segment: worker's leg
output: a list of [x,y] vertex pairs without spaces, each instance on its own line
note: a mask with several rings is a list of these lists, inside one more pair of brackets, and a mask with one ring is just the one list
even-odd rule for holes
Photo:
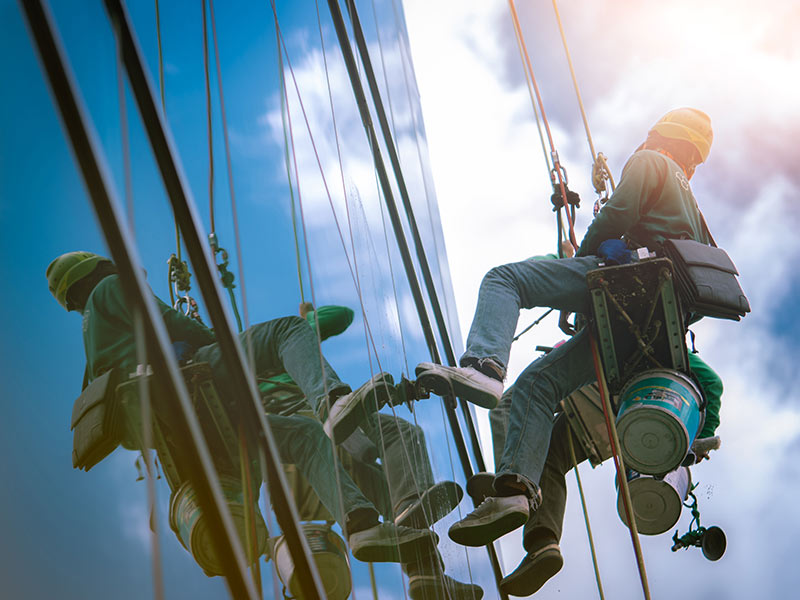
[[526,261],[504,265],[490,270],[482,280],[475,314],[467,341],[466,351],[460,360],[461,368],[447,367],[430,363],[421,363],[416,368],[417,379],[422,385],[440,395],[451,393],[469,401],[491,409],[500,399],[511,346],[521,308],[548,307],[573,312],[588,313],[590,306],[590,298],[585,280],[586,273],[597,268],[600,260],[597,256],[556,260]]
[[[290,316],[253,325],[240,335],[240,341],[246,357],[249,361],[252,352],[252,360],[257,375],[267,376],[286,371],[302,390],[316,412],[332,391],[336,396],[349,392],[350,388],[340,380],[332,368],[321,354],[315,333],[301,317]],[[192,358],[196,361],[210,362],[217,382],[227,380],[227,370],[217,344],[212,344],[199,349]]]
[[379,524],[377,511],[340,465],[335,468],[332,445],[318,421],[307,417],[295,416],[287,417],[268,415],[268,419],[282,462],[295,464],[328,510],[334,516],[346,532],[354,555],[358,560],[404,562],[435,552],[436,536],[427,530],[398,527],[391,523]]
[[415,527],[428,527],[448,514],[458,505],[463,493],[459,485],[451,481],[435,483],[424,434],[420,427],[393,415],[378,413],[362,423],[362,429],[377,448],[381,458],[390,493],[394,517],[398,523]]
[[565,259],[533,261],[528,260],[496,267],[487,272],[481,284],[476,310],[467,340],[467,348],[461,360],[462,365],[468,365],[471,359],[491,359],[505,371],[508,361],[511,346],[521,308],[548,307],[572,312],[589,313],[590,299],[585,279],[586,273],[597,268],[600,260],[597,256]]
[[494,482],[496,497],[487,498],[476,510],[450,528],[449,536],[458,543],[471,546],[480,546],[491,542],[527,522],[532,510],[536,510],[542,499],[538,485],[549,447],[555,409],[561,399],[595,379],[589,340],[589,332],[584,329],[568,341],[529,365],[514,384],[508,432],[503,453]]

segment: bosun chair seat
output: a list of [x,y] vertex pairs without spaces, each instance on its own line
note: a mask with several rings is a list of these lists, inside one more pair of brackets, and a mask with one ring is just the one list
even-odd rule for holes
[[[621,390],[630,379],[642,371],[655,368],[665,368],[688,374],[688,363],[683,314],[675,291],[671,260],[664,258],[657,258],[620,266],[603,267],[589,272],[586,276],[592,303],[592,322],[604,372],[615,413],[618,408],[616,401]],[[597,384],[591,384],[575,392],[563,400],[562,407],[577,440],[581,445],[592,465],[596,466],[612,455]],[[622,357],[623,348],[634,348]]]

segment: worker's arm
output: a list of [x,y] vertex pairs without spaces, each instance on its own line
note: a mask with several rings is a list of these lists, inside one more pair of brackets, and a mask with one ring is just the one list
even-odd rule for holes
[[598,246],[605,240],[619,238],[638,222],[644,212],[646,201],[663,186],[663,175],[652,160],[639,154],[634,154],[625,165],[619,185],[589,226],[585,236],[577,252],[577,256],[587,256],[596,254]]
[[172,341],[183,341],[187,342],[196,348],[213,343],[215,340],[214,332],[194,319],[186,316],[171,307],[156,297],[156,301],[158,305],[166,326],[167,330]]
[[698,380],[706,399],[707,405],[704,425],[697,438],[709,438],[714,436],[716,430],[720,423],[720,416],[721,398],[723,391],[723,384],[721,379],[717,373],[707,364],[702,360],[698,354],[689,353],[689,368]]

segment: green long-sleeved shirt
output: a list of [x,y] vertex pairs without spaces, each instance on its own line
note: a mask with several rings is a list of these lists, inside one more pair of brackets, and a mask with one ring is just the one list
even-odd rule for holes
[[[136,370],[137,361],[132,310],[124,295],[118,275],[112,275],[101,280],[88,297],[83,313],[83,333],[88,372],[90,381],[96,378],[113,367],[120,367],[125,377]],[[172,341],[184,341],[198,347],[213,343],[215,339],[213,332],[205,326],[173,309],[156,297],[157,303]]]
[[636,245],[654,247],[667,239],[689,238],[706,244],[711,243],[703,228],[699,211],[688,180],[680,166],[672,159],[658,152],[650,150],[640,150],[633,154],[623,169],[621,179],[615,191],[591,223],[576,255],[586,256],[595,254],[600,243],[608,239],[616,239],[624,236]]

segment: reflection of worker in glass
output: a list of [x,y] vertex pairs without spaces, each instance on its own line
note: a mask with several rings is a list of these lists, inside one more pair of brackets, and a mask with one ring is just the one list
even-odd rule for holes
[[[629,158],[615,192],[590,225],[575,258],[545,261],[523,261],[490,269],[481,285],[477,306],[460,369],[424,363],[416,367],[419,380],[433,389],[453,389],[458,396],[492,407],[502,395],[504,377],[520,308],[543,306],[583,314],[590,312],[590,300],[585,275],[599,266],[598,248],[602,242],[623,237],[630,246],[655,248],[668,238],[689,238],[706,244],[710,241],[688,181],[698,164],[706,160],[713,137],[709,117],[699,110],[684,108],[670,111],[652,127],[643,145]],[[555,408],[562,398],[595,380],[588,331],[584,329],[558,348],[529,365],[515,383],[507,441],[494,483],[496,497],[491,497],[449,531],[452,538],[467,545],[481,546],[524,524],[540,502],[539,482],[547,453]],[[503,589],[514,589],[516,580],[525,576],[530,556],[503,582]]]
[[[343,469],[335,470],[331,445],[318,420],[306,417],[267,415],[282,462],[296,464],[326,507],[346,531],[352,553],[358,560],[404,562],[435,551],[435,534],[426,529],[413,529],[388,522],[379,525],[379,513]],[[115,366],[126,375],[137,371],[136,346],[131,308],[125,298],[115,266],[108,259],[86,252],[72,252],[56,258],[46,270],[50,291],[65,309],[80,311],[83,316],[83,333],[89,382]],[[352,393],[320,355],[315,334],[302,318],[286,317],[254,325],[239,336],[244,347],[252,347],[256,374],[287,371],[298,384],[318,415],[325,415],[329,401],[332,405],[326,424],[331,432],[346,437],[356,428],[363,417],[365,404],[376,398],[382,403],[390,389],[380,374]],[[193,362],[209,362],[218,391],[226,390],[228,377],[213,332],[196,321],[183,315],[156,298],[171,341],[186,343],[194,349],[186,354]],[[321,359],[324,365],[324,375],[320,370]]]
[[[342,463],[359,487],[385,518],[394,520],[395,524],[419,528],[429,528],[456,508],[463,495],[461,487],[453,481],[435,482],[424,433],[421,427],[395,415],[378,412],[367,416],[356,431],[340,444]],[[484,592],[476,584],[460,582],[444,574],[444,562],[435,554],[404,563],[403,569],[408,577],[408,594],[411,599],[464,598],[480,600]],[[288,374],[281,373],[258,382],[267,411],[285,415],[306,412],[310,407]],[[301,312],[322,341],[341,333],[352,323],[354,313],[350,308],[339,306],[322,306],[315,310],[303,304]],[[304,483],[289,475],[297,495],[306,496],[299,507],[301,520],[327,520],[328,516],[304,490]],[[384,380],[391,381],[391,375],[385,375]]]

